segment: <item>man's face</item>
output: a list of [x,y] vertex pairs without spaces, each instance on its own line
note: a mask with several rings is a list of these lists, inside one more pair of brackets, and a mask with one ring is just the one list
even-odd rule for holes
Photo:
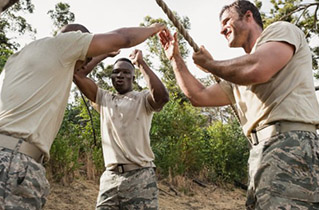
[[247,36],[247,26],[245,22],[242,18],[241,19],[233,7],[229,9],[224,11],[221,18],[221,34],[224,35],[228,42],[229,47],[243,47],[244,44],[248,37]]
[[117,92],[121,94],[124,94],[132,90],[133,89],[134,73],[134,68],[129,62],[123,61],[119,61],[114,65],[113,70],[111,75],[112,83]]

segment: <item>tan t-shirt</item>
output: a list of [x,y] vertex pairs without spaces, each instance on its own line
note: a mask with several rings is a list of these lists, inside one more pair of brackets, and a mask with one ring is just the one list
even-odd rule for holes
[[122,95],[109,93],[108,91],[99,88],[97,94],[96,103],[92,103],[93,107],[100,113],[102,142],[104,161],[107,169],[112,169],[117,164],[131,164],[133,163],[142,166],[155,166],[152,162],[154,159],[154,155],[151,148],[149,134],[154,110],[148,102],[147,97],[149,95],[149,91],[145,90],[141,92],[132,91]]
[[77,60],[84,60],[90,43],[93,37],[92,34],[77,32],[70,32],[50,38],[44,38],[31,43],[9,58],[0,77],[0,133],[4,134],[8,134],[18,138],[23,138],[27,141],[32,143],[44,152],[49,159],[50,148],[62,122],[64,113],[68,98],[73,77],[74,67]]
[[294,25],[287,22],[280,21],[272,24],[263,31],[261,35],[257,40],[252,53],[260,46],[265,43],[273,41],[289,43],[295,47],[295,52],[293,56],[286,66],[282,69],[267,82],[262,84],[246,86],[240,86],[224,81],[220,83],[223,89],[229,97],[232,102],[236,104],[245,135],[249,136],[252,129],[272,122],[281,120],[294,121],[316,124],[319,124],[319,107],[316,99],[313,79],[311,53],[302,31]]

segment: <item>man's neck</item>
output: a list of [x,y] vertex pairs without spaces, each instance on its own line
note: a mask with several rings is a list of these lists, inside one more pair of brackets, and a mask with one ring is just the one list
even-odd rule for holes
[[252,50],[258,38],[260,37],[263,30],[258,26],[256,25],[252,31],[251,29],[251,32],[249,36],[248,35],[246,45],[243,46],[243,48],[247,54],[251,53]]

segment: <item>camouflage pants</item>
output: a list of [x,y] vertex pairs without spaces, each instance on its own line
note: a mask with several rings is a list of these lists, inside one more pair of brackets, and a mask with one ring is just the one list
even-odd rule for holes
[[136,170],[127,172],[122,174],[115,172],[106,170],[101,177],[100,182],[100,190],[99,195],[97,201],[97,210],[108,210],[115,209],[126,210],[154,209],[158,209],[158,193],[157,182],[155,172],[153,168],[144,168]]
[[[46,201],[46,198],[49,193],[49,184],[45,176],[45,168],[30,157],[18,152],[14,151],[1,147],[0,148],[0,210],[37,210],[42,209]],[[17,148],[20,146],[21,142],[17,144]]]
[[246,205],[247,209],[269,210],[282,209],[311,210],[319,209],[319,145],[318,136],[314,133],[302,131],[292,131],[284,133],[278,135],[260,143],[252,148],[250,152],[249,163],[249,174],[250,180],[248,189]]

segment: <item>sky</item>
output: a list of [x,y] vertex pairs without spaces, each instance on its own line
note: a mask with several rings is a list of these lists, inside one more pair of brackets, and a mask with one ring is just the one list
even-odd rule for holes
[[[135,27],[142,23],[145,16],[150,16],[154,18],[161,18],[168,20],[167,16],[157,4],[155,0],[93,0],[89,1],[81,0],[31,0],[35,7],[34,13],[30,15],[23,15],[33,27],[37,29],[36,39],[48,36],[52,36],[53,27],[51,18],[47,15],[48,10],[53,10],[55,5],[60,2],[67,3],[70,5],[70,9],[75,15],[75,22],[85,25],[92,33],[102,33],[111,31],[123,27]],[[239,48],[229,48],[225,39],[220,33],[219,13],[224,5],[232,3],[233,0],[163,0],[172,11],[176,11],[179,15],[183,17],[187,16],[190,20],[191,26],[189,33],[197,45],[204,45],[216,60],[224,60],[239,56],[244,55],[244,51]],[[142,50],[144,55],[148,54],[145,43],[143,43],[135,47],[128,49],[122,49],[120,54],[114,58],[107,58],[104,62],[106,65],[113,64],[116,59],[120,57],[126,57],[136,48]],[[193,50],[189,47],[191,53],[189,57],[186,61],[191,72],[197,77],[205,77],[207,74],[198,69],[193,63],[191,57]],[[17,37],[17,40],[22,46],[32,40],[28,35]],[[263,4],[261,11],[268,12],[272,5],[269,0],[262,0]],[[153,64],[157,62],[152,60]]]
[[[52,21],[47,13],[48,10],[53,9],[58,2],[69,3],[71,11],[75,14],[75,22],[83,24],[93,33],[102,33],[111,31],[123,27],[134,27],[143,22],[144,17],[149,15],[154,18],[158,18],[169,19],[158,5],[155,0],[94,0],[90,1],[78,0],[31,0],[35,7],[35,12],[31,15],[24,15],[31,25],[37,29],[36,39],[52,35],[53,28]],[[226,40],[220,33],[219,12],[224,5],[232,2],[232,0],[196,0],[164,0],[171,10],[176,11],[181,17],[189,17],[191,25],[190,35],[199,46],[204,45],[211,53],[215,59],[226,59],[245,54],[242,49],[232,49],[228,48]],[[127,57],[134,48],[143,50],[143,54],[148,54],[145,43],[143,43],[131,49],[122,49],[120,54],[114,58],[109,58],[104,61],[105,64],[112,64],[118,57]],[[190,46],[190,56],[186,61],[192,73],[199,77],[203,77],[207,75],[196,68],[192,61],[191,56],[193,51]],[[16,39],[23,45],[31,41],[30,36],[23,36]]]

